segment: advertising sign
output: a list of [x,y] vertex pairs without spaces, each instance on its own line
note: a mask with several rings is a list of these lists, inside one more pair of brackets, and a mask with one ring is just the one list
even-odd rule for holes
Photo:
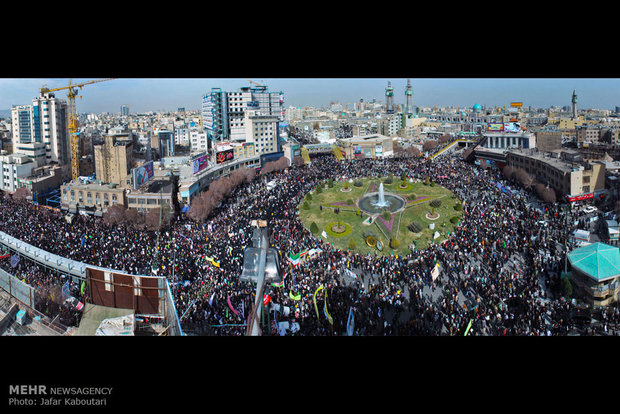
[[383,155],[383,150],[382,152],[383,146],[381,145],[376,145],[375,150],[375,156],[378,157],[382,157]]
[[229,161],[233,160],[234,158],[234,149],[227,149],[229,150],[221,151],[216,153],[216,163],[219,164]]
[[504,123],[504,127],[503,127],[505,132],[520,132],[521,130],[520,123],[516,122],[511,122],[509,123]]
[[504,130],[504,124],[502,123],[489,123],[487,127],[487,131],[489,131],[500,132]]
[[150,161],[137,168],[132,169],[133,186],[134,190],[138,188],[145,183],[151,179],[154,175],[153,161]]
[[208,164],[208,157],[207,153],[197,157],[192,160],[193,168],[193,174],[196,174],[201,171],[207,168]]
[[355,146],[354,149],[354,156],[361,156],[362,152],[361,146]]
[[594,193],[585,193],[587,194],[582,194],[577,196],[569,197],[569,202],[580,201],[582,200],[594,198]]

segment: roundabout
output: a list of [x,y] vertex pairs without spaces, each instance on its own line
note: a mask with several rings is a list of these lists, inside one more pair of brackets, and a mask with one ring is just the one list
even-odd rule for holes
[[364,255],[369,253],[384,256],[396,255],[405,256],[415,249],[422,250],[433,244],[438,244],[449,238],[456,228],[462,216],[461,203],[452,192],[441,186],[421,181],[413,182],[393,180],[389,176],[376,178],[357,178],[340,181],[332,181],[327,187],[321,182],[316,188],[304,197],[299,206],[299,216],[304,226],[317,238],[329,243],[337,249],[354,251]]

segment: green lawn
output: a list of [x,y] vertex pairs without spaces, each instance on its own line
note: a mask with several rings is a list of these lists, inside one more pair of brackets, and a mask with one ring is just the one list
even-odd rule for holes
[[[312,222],[316,223],[318,230],[315,236],[333,244],[337,248],[347,251],[351,238],[356,246],[355,251],[366,255],[370,250],[376,254],[405,255],[411,252],[409,246],[414,242],[417,249],[425,249],[433,240],[434,231],[438,231],[441,235],[434,242],[440,243],[447,238],[457,225],[450,222],[451,217],[461,218],[463,212],[455,210],[454,205],[461,202],[448,190],[438,185],[426,185],[422,182],[406,182],[406,188],[400,189],[401,180],[396,176],[391,184],[384,183],[385,192],[407,197],[407,208],[390,216],[387,220],[378,217],[370,226],[364,223],[369,217],[363,211],[359,217],[356,213],[356,201],[366,193],[378,191],[380,181],[376,179],[361,179],[362,186],[358,187],[349,182],[349,192],[342,192],[346,182],[334,182],[333,188],[323,188],[322,193],[317,193],[315,188],[311,193],[312,200],[303,199],[299,207],[300,218],[306,227],[310,229]],[[371,233],[385,245],[382,252],[375,247],[370,247],[366,244],[364,233]],[[442,200],[441,206],[434,210],[441,216],[436,220],[430,220],[424,216],[432,211],[429,202],[434,199]],[[344,235],[339,237],[328,228],[339,221],[346,224]],[[423,228],[419,233],[413,233],[406,227],[413,221],[419,222]],[[389,242],[394,237],[401,244],[395,249],[390,248]],[[302,205],[308,200],[309,209],[305,210]],[[320,234],[324,229],[328,235],[326,239]],[[435,230],[429,228],[429,223],[435,223]],[[333,213],[336,207],[340,208],[340,214]],[[415,200],[410,199],[415,194]]]

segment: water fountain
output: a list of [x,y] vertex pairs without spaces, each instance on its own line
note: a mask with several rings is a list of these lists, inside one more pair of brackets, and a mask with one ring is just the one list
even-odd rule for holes
[[385,199],[383,184],[384,183],[380,183],[378,194],[378,197],[376,202],[370,202],[376,207],[388,207],[390,203],[387,201]]
[[406,202],[402,197],[391,194],[385,194],[384,190],[383,183],[380,183],[378,193],[369,193],[363,196],[358,202],[358,207],[363,211],[369,214],[374,215],[380,214],[384,211],[388,211],[394,213],[401,210],[406,206]]

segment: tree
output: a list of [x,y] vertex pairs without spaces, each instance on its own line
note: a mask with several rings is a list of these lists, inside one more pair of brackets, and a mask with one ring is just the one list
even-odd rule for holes
[[532,176],[525,170],[521,168],[519,168],[516,173],[516,177],[517,179],[525,189],[530,189],[534,183],[534,180]]
[[349,242],[348,249],[350,250],[354,250],[356,249],[356,245],[352,237]]
[[134,227],[134,228],[138,228],[142,226],[144,226],[144,216],[137,211],[136,209],[130,208],[125,210],[125,223]]
[[119,205],[114,205],[110,207],[104,212],[103,217],[104,222],[108,225],[116,225],[120,224],[125,223],[126,219],[125,208]]
[[[170,224],[171,214],[170,208],[164,204],[163,209],[159,207],[151,209],[145,216],[145,224],[148,230],[159,230],[166,227]],[[159,222],[161,218],[161,223]]]
[[304,159],[300,156],[295,156],[292,161],[292,164],[296,166],[296,167],[300,167],[304,165],[305,164]]
[[507,165],[503,168],[502,172],[503,176],[507,179],[510,180],[514,179],[515,172],[515,168],[513,166]]
[[438,141],[434,140],[429,140],[423,143],[423,150],[428,151],[434,149],[439,145]]
[[313,234],[317,234],[319,231],[318,224],[317,226],[316,222],[312,222],[310,226],[310,230]]
[[13,200],[18,201],[23,201],[27,199],[28,197],[32,195],[30,191],[26,188],[24,187],[20,187],[14,192],[12,196]]

